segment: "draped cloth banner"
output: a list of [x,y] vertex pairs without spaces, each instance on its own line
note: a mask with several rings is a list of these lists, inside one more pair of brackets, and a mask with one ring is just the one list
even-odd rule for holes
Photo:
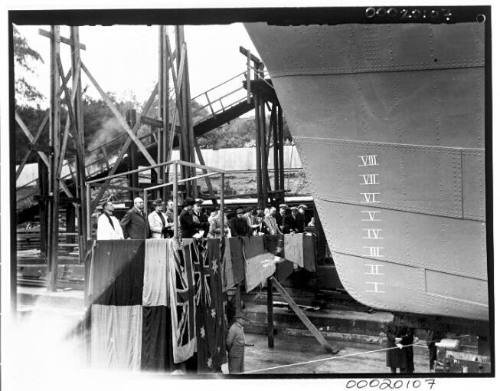
[[303,238],[303,234],[284,234],[284,258],[296,264],[300,267],[304,268],[304,257]]
[[95,304],[132,306],[130,305],[142,305],[144,270],[144,240],[105,240],[96,242],[92,262],[90,280],[92,281],[90,294],[91,302]]
[[300,234],[303,235],[303,259],[304,267],[307,271],[312,272],[316,272],[316,254],[317,256],[316,247],[316,237],[311,234]]
[[101,368],[106,368],[139,370],[141,366],[142,334],[142,306],[138,305],[128,306],[103,305],[95,304],[91,308],[91,362],[94,367]]
[[254,236],[250,237],[242,237],[245,262],[245,272],[246,292],[249,292],[262,283],[266,281],[268,277],[272,276],[276,270],[276,265],[274,260],[275,255],[265,250],[264,245],[264,240],[262,236]]
[[230,243],[229,238],[224,238],[223,247],[223,259],[222,263],[223,271],[222,275],[223,283],[223,291],[227,291],[235,286],[235,281],[234,277],[232,264],[231,255]]
[[145,244],[144,271],[144,283],[142,303],[145,306],[167,306],[168,301],[167,288],[168,263],[167,260],[167,241],[163,239],[146,239]]
[[164,306],[146,307],[143,307],[143,316],[141,360],[141,369],[153,371],[167,371],[172,370],[173,364],[172,338],[171,327],[171,315],[170,308]]
[[225,318],[225,295],[222,291],[222,276],[224,272],[221,261],[221,255],[220,240],[217,239],[197,240],[197,255],[192,257],[195,279],[196,293],[195,297],[196,303],[197,355],[197,364],[198,372],[213,372],[219,370],[222,364],[226,361],[225,348],[225,336],[227,325],[227,321]]
[[245,261],[243,251],[243,237],[230,237],[229,242],[232,272],[234,284],[237,284],[241,282],[245,279]]
[[175,363],[179,363],[185,361],[193,356],[196,347],[195,320],[195,303],[194,299],[195,293],[193,265],[192,264],[192,253],[196,256],[193,239],[183,239],[180,245],[173,240],[167,240],[168,253],[167,257],[169,261],[168,274],[168,284],[170,301],[171,317],[173,358]]

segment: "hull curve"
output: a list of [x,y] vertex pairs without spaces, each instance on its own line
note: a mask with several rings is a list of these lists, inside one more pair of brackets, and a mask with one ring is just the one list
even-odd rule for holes
[[369,306],[384,310],[488,320],[488,285],[486,247],[484,134],[485,130],[484,47],[484,26],[478,23],[447,25],[426,24],[306,26],[270,26],[264,23],[246,24],[247,30],[268,69],[313,191],[313,195],[340,279],[351,296]]

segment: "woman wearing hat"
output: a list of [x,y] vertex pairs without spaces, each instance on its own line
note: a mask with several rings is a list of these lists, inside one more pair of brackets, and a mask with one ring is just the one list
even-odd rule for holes
[[152,238],[163,238],[167,237],[164,234],[173,224],[168,223],[167,215],[163,211],[163,203],[160,198],[153,203],[154,207],[154,211],[148,215],[148,221]]
[[244,350],[245,346],[244,323],[246,319],[241,311],[237,310],[233,318],[233,322],[228,331],[226,339],[226,348],[228,352],[228,365],[229,373],[231,374],[244,372]]
[[216,212],[211,212],[215,214],[209,218],[209,222],[210,226],[209,231],[209,237],[214,238],[219,238],[223,236],[222,233],[226,236],[231,236],[229,228],[228,221],[226,214],[224,212],[224,225],[222,228],[221,221],[221,209]]

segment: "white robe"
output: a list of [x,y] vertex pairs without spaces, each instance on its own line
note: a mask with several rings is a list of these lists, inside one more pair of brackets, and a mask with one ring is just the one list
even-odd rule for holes
[[97,240],[113,240],[124,239],[123,232],[119,220],[114,216],[109,216],[113,222],[114,228],[110,223],[108,218],[104,213],[98,218],[97,227]]

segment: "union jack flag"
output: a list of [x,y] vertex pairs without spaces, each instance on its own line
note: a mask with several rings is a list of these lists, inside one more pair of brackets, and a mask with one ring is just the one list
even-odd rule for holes
[[225,337],[227,325],[225,310],[226,298],[222,291],[222,262],[221,258],[223,254],[220,247],[221,243],[220,239],[202,239],[197,242],[196,251],[196,256],[192,256],[196,290],[195,299],[196,309],[197,349],[198,372],[211,372],[219,370],[222,363],[226,361],[225,350]]
[[168,247],[170,264],[169,271],[169,281],[172,330],[173,357],[175,363],[183,362],[190,358],[195,352],[196,341],[195,326],[196,328],[195,305],[195,279],[193,267],[193,256],[196,260],[196,246],[193,239],[184,239],[181,244],[177,243],[174,239],[168,242]]

